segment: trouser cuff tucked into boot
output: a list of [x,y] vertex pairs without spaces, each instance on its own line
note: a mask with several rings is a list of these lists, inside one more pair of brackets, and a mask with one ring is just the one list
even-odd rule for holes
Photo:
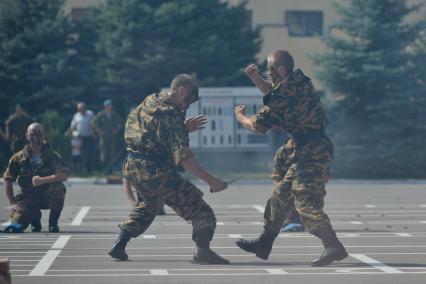
[[322,266],[327,265],[335,261],[339,261],[347,257],[348,255],[342,243],[338,239],[334,230],[330,227],[323,227],[315,226],[311,231],[312,234],[321,239],[323,243],[325,249],[319,258],[316,259],[311,262],[311,266]]
[[127,260],[128,256],[125,251],[125,248],[132,236],[131,235],[128,231],[122,230],[121,230],[118,238],[114,244],[109,254],[112,257],[119,260]]
[[195,232],[194,234],[196,245],[196,250],[193,256],[193,262],[201,264],[229,264],[229,261],[223,258],[210,249],[210,242],[213,236],[213,231],[209,228],[210,229],[205,229]]

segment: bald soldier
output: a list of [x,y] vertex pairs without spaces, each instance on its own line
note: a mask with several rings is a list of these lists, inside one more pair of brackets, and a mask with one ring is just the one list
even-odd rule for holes
[[196,244],[196,250],[193,257],[195,263],[224,264],[230,263],[210,249],[210,244],[216,228],[216,220],[213,210],[203,199],[203,192],[179,174],[178,170],[181,166],[208,184],[213,192],[218,192],[226,189],[226,183],[211,175],[199,165],[189,147],[189,127],[185,123],[185,114],[190,105],[198,100],[198,87],[194,79],[184,73],[175,77],[171,84],[170,92],[162,92],[150,95],[136,108],[129,114],[125,127],[125,141],[127,145],[128,156],[123,168],[123,176],[138,193],[142,197],[144,202],[138,204],[131,212],[128,218],[120,225],[121,231],[118,238],[109,254],[115,259],[124,260],[129,259],[124,249],[131,238],[136,238],[147,230],[165,203],[172,208],[178,215],[192,224],[192,238]]
[[[4,174],[4,189],[12,209],[10,222],[12,223],[5,230],[5,232],[22,232],[27,228],[34,216],[38,214],[41,209],[50,209],[49,222],[49,232],[59,232],[58,221],[63,208],[66,189],[63,183],[68,177],[68,171],[63,162],[59,154],[50,149],[46,141],[45,133],[41,124],[33,123],[29,125],[26,133],[27,145],[20,151],[13,155]],[[20,192],[15,195],[12,184],[16,180],[20,188]]]
[[254,84],[264,95],[263,100],[264,106],[255,114],[251,117],[245,116],[245,106],[240,105],[235,108],[236,119],[246,128],[254,132],[265,133],[274,126],[279,126],[291,135],[294,143],[294,151],[290,166],[283,178],[275,187],[266,205],[264,216],[264,231],[257,240],[239,240],[235,243],[245,251],[253,253],[261,259],[268,259],[273,243],[278,234],[283,223],[291,210],[293,205],[299,214],[302,222],[309,232],[322,240],[325,249],[321,256],[310,263],[314,266],[323,266],[347,257],[347,253],[344,247],[338,239],[330,223],[329,217],[323,212],[325,189],[325,185],[330,175],[330,166],[333,156],[333,145],[325,133],[328,122],[319,97],[315,91],[311,81],[301,70],[293,71],[294,65],[293,59],[289,52],[283,50],[279,50],[268,55],[268,74],[272,82],[265,80],[260,76],[258,66],[251,64],[245,68],[245,73]]

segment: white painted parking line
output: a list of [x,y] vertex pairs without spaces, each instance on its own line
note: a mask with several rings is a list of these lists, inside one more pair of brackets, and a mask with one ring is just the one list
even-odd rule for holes
[[71,237],[70,235],[62,235],[64,236],[60,236],[57,240],[52,246],[51,249],[63,249]]
[[418,221],[422,224],[426,224],[426,221]]
[[266,208],[260,205],[253,205],[252,208],[253,208],[260,212],[260,213],[264,213],[265,209]]
[[89,211],[90,210],[90,206],[83,206],[78,213],[74,219],[71,224],[71,226],[76,226],[81,225],[82,222],[85,217]]
[[350,221],[351,224],[356,225],[360,225],[364,223],[361,221]]
[[426,204],[421,204],[420,207],[422,208],[426,208]]
[[52,246],[51,248],[43,257],[34,268],[35,269],[31,270],[28,276],[44,276],[47,271],[48,271],[50,267],[61,252],[62,248],[64,248],[66,244],[72,236],[68,235],[61,235],[57,240]]
[[150,274],[153,275],[168,275],[168,274],[167,270],[161,269],[152,269],[151,271],[150,269]]
[[282,269],[266,269],[267,272],[273,275],[281,275],[288,274],[287,272]]
[[395,235],[403,237],[411,237],[412,235],[408,233],[395,233]]
[[45,274],[53,263],[56,258],[61,252],[61,250],[49,250],[36,266],[28,275],[29,276],[44,276]]
[[379,261],[369,257],[364,254],[350,254],[352,257],[371,266],[376,268],[386,273],[405,273],[393,267],[387,265]]
[[145,239],[156,239],[156,235],[142,235],[142,238]]
[[369,208],[376,208],[376,205],[370,204],[365,204],[364,207]]
[[221,226],[225,225],[225,223],[223,222],[217,222],[216,225]]
[[243,238],[243,236],[239,234],[229,234],[228,236],[231,238]]

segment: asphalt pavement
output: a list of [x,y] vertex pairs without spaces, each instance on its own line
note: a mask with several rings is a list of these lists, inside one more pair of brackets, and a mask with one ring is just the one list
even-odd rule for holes
[[[211,246],[218,253],[232,262],[228,265],[199,265],[191,263],[195,245],[191,238],[191,224],[177,217],[171,209],[166,207],[167,216],[158,216],[148,231],[137,239],[132,239],[128,246],[129,262],[114,261],[107,254],[119,231],[117,226],[129,213],[130,207],[119,185],[93,185],[81,183],[70,183],[60,224],[61,234],[50,234],[46,232],[48,211],[43,211],[43,232],[0,235],[0,257],[9,258],[13,283],[47,284],[52,283],[207,283],[275,283],[387,283],[426,283],[426,183],[365,181],[345,183],[332,183],[328,186],[325,211],[329,214],[333,225],[350,255],[347,259],[326,267],[314,268],[309,266],[310,261],[320,255],[322,248],[321,241],[307,233],[281,233],[275,243],[270,257],[266,262],[239,249],[235,244],[235,240],[241,237],[250,239],[258,236],[262,229],[262,213],[272,187],[269,183],[254,184],[248,181],[242,181],[231,185],[226,192],[211,194],[206,186],[200,185],[205,194],[205,198],[215,211],[217,219],[217,230]],[[0,223],[6,223],[9,209],[4,198],[0,198]]]

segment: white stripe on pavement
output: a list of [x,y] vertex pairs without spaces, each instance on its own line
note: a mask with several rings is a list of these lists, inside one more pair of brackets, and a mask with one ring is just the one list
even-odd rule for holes
[[379,261],[369,257],[364,254],[350,254],[352,257],[371,266],[376,268],[386,273],[403,273],[403,272],[393,267],[391,267]]
[[65,247],[66,243],[68,242],[71,237],[70,235],[61,235],[57,240],[52,246],[51,248],[43,257],[34,268],[35,269],[31,270],[28,276],[44,276],[47,271],[48,271],[50,267],[61,252],[61,249]]
[[264,213],[265,209],[266,208],[260,205],[253,205],[252,208],[253,208],[260,212],[260,213]]
[[395,235],[403,237],[411,237],[412,235],[408,233],[395,233]]
[[151,271],[150,269],[150,274],[153,275],[168,275],[168,274],[167,270],[161,269],[152,269]]
[[71,224],[71,226],[76,226],[81,225],[82,222],[85,217],[89,211],[90,210],[90,206],[83,206],[78,213],[74,219]]
[[281,275],[288,274],[287,272],[282,269],[266,269],[267,272],[273,275]]

